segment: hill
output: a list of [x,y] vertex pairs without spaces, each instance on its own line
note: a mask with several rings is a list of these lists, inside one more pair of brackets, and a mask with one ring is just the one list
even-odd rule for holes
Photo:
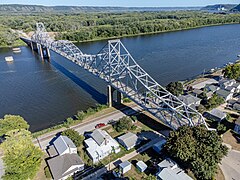
[[202,8],[201,10],[210,11],[228,11],[232,9],[236,6],[238,5],[236,4],[217,4],[215,5],[209,5],[207,6]]
[[116,12],[135,11],[165,11],[186,10],[198,10],[201,8],[199,7],[103,7],[83,6],[51,6],[31,5],[10,4],[6,4],[4,5],[0,5],[0,13],[43,13],[41,12],[50,13],[70,13],[91,12]]

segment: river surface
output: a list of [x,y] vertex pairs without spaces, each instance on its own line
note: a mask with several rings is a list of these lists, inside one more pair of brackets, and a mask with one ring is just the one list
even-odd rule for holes
[[[0,119],[6,114],[18,114],[22,116],[29,122],[31,131],[35,131],[43,129],[62,122],[65,118],[73,116],[79,110],[85,110],[90,107],[94,107],[98,103],[106,103],[106,84],[101,80],[88,73],[64,58],[52,52],[51,63],[41,60],[37,54],[32,52],[29,47],[21,47],[22,52],[19,54],[13,54],[11,49],[5,48],[0,49]],[[142,36],[130,37],[121,39],[123,43],[138,63],[158,82],[162,85],[165,85],[172,81],[185,80],[200,74],[204,71],[216,67],[220,67],[229,62],[235,62],[237,54],[240,54],[240,25],[225,25],[221,26],[209,27],[183,31]],[[77,44],[84,53],[98,53],[108,41],[99,41],[97,42],[81,43]],[[15,60],[12,64],[5,62],[4,57],[12,54]]]

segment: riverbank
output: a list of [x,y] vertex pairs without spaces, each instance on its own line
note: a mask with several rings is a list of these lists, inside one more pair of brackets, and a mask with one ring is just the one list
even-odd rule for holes
[[[139,36],[143,36],[150,35],[166,33],[176,32],[188,30],[198,29],[208,27],[218,26],[227,25],[240,24],[238,23],[224,23],[222,24],[214,24],[199,26],[184,28],[172,30],[160,31],[152,32],[140,33],[127,35],[117,36],[103,37],[95,38],[90,40],[76,41],[71,41],[74,43],[80,43],[93,42],[106,40],[113,39],[127,38]],[[27,46],[23,41],[19,40],[18,41],[17,43],[13,43],[11,46],[5,45],[7,46],[0,46],[0,48],[5,48],[10,47],[8,48],[19,46]],[[64,31],[63,33],[65,33]]]

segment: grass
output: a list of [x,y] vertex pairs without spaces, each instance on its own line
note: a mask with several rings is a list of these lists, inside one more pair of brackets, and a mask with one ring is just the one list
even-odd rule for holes
[[237,134],[230,130],[228,131],[227,132],[223,134],[222,138],[224,143],[228,144],[232,146],[232,149],[239,151],[240,151],[240,142],[238,142],[237,138],[236,140]]
[[36,175],[34,179],[35,180],[36,180],[51,179],[53,178],[47,178],[44,171],[44,168],[48,166],[47,165],[45,159],[49,156],[45,153],[43,157],[42,158],[42,162],[40,166],[39,170]]

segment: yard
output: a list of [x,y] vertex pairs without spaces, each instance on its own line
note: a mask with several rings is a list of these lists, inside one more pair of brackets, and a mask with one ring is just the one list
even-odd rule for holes
[[232,146],[232,149],[239,151],[240,151],[240,136],[235,133],[231,131],[226,131],[228,132],[224,133],[222,138],[224,143],[228,144]]

